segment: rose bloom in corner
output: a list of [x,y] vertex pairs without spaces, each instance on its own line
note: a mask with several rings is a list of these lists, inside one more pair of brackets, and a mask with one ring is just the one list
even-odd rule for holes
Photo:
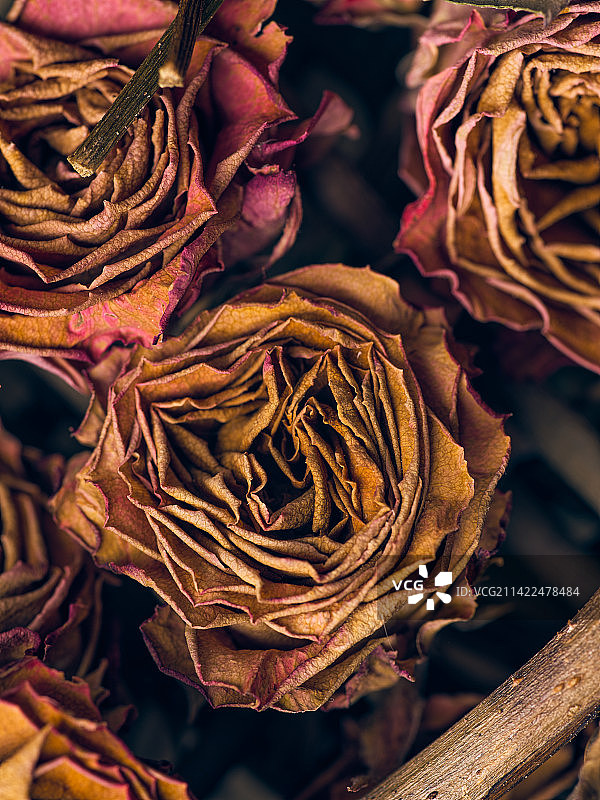
[[499,321],[516,330],[537,330],[573,361],[600,372],[600,3],[570,4],[547,27],[542,18],[529,14],[485,12],[440,3],[420,43],[408,79],[413,86],[424,79],[416,104],[416,130],[426,173],[423,177],[414,168],[414,152],[403,159],[409,182],[421,195],[404,213],[396,248],[410,254],[425,275],[447,277],[454,294],[478,320]]
[[73,457],[64,485],[52,502],[57,520],[93,553],[97,562],[153,588],[165,603],[142,628],[150,649],[163,671],[201,689],[214,706],[231,705],[299,711],[346,705],[371,690],[390,685],[401,676],[409,677],[432,632],[449,620],[471,616],[475,603],[456,596],[430,613],[425,606],[434,586],[432,580],[416,606],[394,585],[428,563],[431,577],[441,569],[461,580],[495,549],[505,521],[506,497],[495,489],[507,461],[509,444],[501,419],[482,406],[471,388],[465,370],[448,349],[446,323],[440,311],[417,312],[401,298],[397,283],[369,270],[325,264],[303,269],[266,283],[213,310],[202,312],[182,335],[154,348],[115,348],[90,373],[96,392],[78,438],[96,449]]
[[184,782],[140,761],[108,727],[95,703],[89,686],[80,679],[66,680],[61,673],[49,668],[34,658],[27,658],[0,669],[0,714],[3,723],[0,732],[0,797],[14,799],[55,800],[60,797],[81,800],[125,800],[194,800]]
[[327,92],[314,118],[299,124],[278,91],[278,73],[290,39],[275,22],[267,22],[276,1],[226,0],[195,47],[183,89],[161,89],[105,159],[95,175],[83,179],[65,159],[86,139],[173,17],[177,5],[159,1],[74,0],[66,10],[63,0],[18,0],[8,16],[15,24],[0,24],[0,349],[94,359],[116,339],[151,344],[165,329],[173,313],[181,311],[197,298],[206,275],[262,253],[262,266],[279,257],[293,243],[301,217],[301,203],[292,163],[297,145],[308,137],[329,136],[349,127],[352,113],[339,98]]

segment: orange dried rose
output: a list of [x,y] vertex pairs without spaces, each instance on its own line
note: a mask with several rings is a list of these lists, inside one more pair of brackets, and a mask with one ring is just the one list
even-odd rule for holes
[[3,723],[0,729],[0,796],[14,800],[55,800],[59,798],[76,798],[82,800],[166,800],[192,800],[192,795],[183,782],[141,762],[107,726],[92,699],[89,686],[80,679],[66,680],[63,674],[48,667],[33,657],[0,669],[0,717]]
[[404,213],[396,248],[410,254],[425,275],[447,277],[456,298],[479,320],[501,322],[516,330],[539,330],[549,342],[572,360],[600,372],[600,107],[598,90],[600,71],[600,3],[570,4],[547,27],[542,19],[529,14],[491,13],[485,18],[476,11],[450,13],[441,5],[417,52],[410,78],[414,86],[430,73],[419,92],[416,110],[417,139],[423,155],[426,177],[422,189],[405,153],[403,169],[421,196]]
[[100,593],[103,578],[83,548],[57,527],[47,508],[47,497],[39,486],[45,482],[49,491],[55,489],[62,471],[62,459],[57,456],[46,460],[37,452],[23,446],[0,426],[0,664],[4,664],[29,652],[37,652],[52,666],[85,675],[90,669],[94,656],[100,616]]
[[[79,176],[65,160],[100,120],[158,36],[154,28],[175,14],[175,4],[149,3],[147,20],[139,1],[114,10],[112,0],[76,1],[65,15],[56,0],[27,0],[18,4],[16,25],[0,24],[0,348],[52,355],[95,358],[116,339],[150,344],[163,333],[172,315],[198,296],[205,276],[265,251],[264,260],[277,258],[293,243],[302,213],[293,162],[296,146],[309,136],[330,135],[348,127],[352,114],[346,105],[328,92],[313,120],[298,123],[278,91],[278,72],[290,39],[276,23],[267,21],[276,1],[228,0],[196,43],[183,88],[160,90],[90,179]],[[123,33],[116,33],[114,14],[117,10]]]
[[299,711],[347,704],[369,690],[386,686],[412,673],[420,644],[447,619],[470,616],[474,605],[457,597],[430,615],[423,600],[415,606],[393,585],[426,564],[460,579],[468,565],[495,548],[507,503],[495,489],[509,454],[501,420],[482,406],[470,387],[465,370],[448,351],[446,323],[440,311],[417,312],[402,299],[395,281],[366,269],[321,264],[285,275],[199,316],[182,335],[154,348],[116,349],[90,373],[97,393],[79,436],[96,448],[75,457],[53,506],[58,521],[92,551],[97,562],[153,588],[165,603],[142,630],[162,670],[202,689],[212,704]]

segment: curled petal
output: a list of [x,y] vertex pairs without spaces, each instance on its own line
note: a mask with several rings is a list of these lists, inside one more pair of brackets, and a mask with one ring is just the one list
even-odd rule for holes
[[[65,483],[52,503],[58,520],[94,554],[95,561],[152,588],[165,603],[143,627],[147,643],[161,669],[201,689],[213,704],[300,711],[348,704],[365,693],[411,675],[433,632],[452,619],[470,617],[475,604],[458,596],[431,615],[434,572],[452,572],[455,581],[493,552],[504,522],[503,501],[495,488],[507,462],[508,444],[500,419],[483,407],[469,385],[465,370],[448,349],[448,330],[440,311],[417,312],[402,299],[397,283],[374,272],[335,265],[307,267],[271,281],[197,317],[182,335],[152,349],[113,350],[109,359],[89,372],[96,393],[79,437],[95,449],[72,460]],[[429,564],[431,579],[417,603],[410,603],[401,582]]]
[[79,679],[67,680],[64,675],[34,658],[26,658],[0,669],[0,711],[4,723],[0,735],[0,787],[5,797],[50,800],[57,797],[76,797],[80,800],[94,800],[100,796],[112,800],[194,800],[183,782],[141,762],[107,726],[92,698],[89,686]]
[[[258,258],[269,265],[293,244],[302,213],[293,162],[298,147],[309,135],[317,141],[350,129],[351,115],[347,106],[329,94],[314,118],[289,129],[295,117],[278,90],[278,72],[290,39],[276,23],[267,21],[275,4],[230,0],[196,42],[183,88],[158,91],[92,177],[82,179],[65,160],[101,119],[174,14],[176,5],[159,1],[107,4],[105,0],[74,3],[64,15],[52,0],[24,0],[13,7],[13,24],[0,23],[0,293],[0,348],[38,356],[96,361],[113,342],[152,344],[164,334],[171,318],[182,313],[200,295],[204,278],[242,260]],[[261,213],[275,199],[270,215]],[[264,146],[277,140],[279,149]]]
[[455,296],[477,319],[499,321],[517,331],[538,330],[569,359],[600,372],[599,205],[600,201],[598,76],[600,63],[597,41],[600,30],[600,4],[571,5],[546,26],[543,20],[530,14],[482,16],[438,9],[416,55],[410,77],[413,85],[421,84],[415,111],[416,137],[421,148],[426,177],[410,166],[405,153],[402,170],[421,196],[404,213],[396,248],[410,254],[424,274],[447,277]]
[[47,497],[39,486],[46,483],[46,491],[53,491],[57,482],[56,477],[62,470],[62,458],[45,459],[37,452],[22,448],[19,442],[0,427],[0,556],[0,664],[5,664],[30,652],[38,653],[49,665],[84,675],[90,670],[94,658],[100,618],[102,577],[94,567],[87,553],[74,541],[55,525],[47,508]]

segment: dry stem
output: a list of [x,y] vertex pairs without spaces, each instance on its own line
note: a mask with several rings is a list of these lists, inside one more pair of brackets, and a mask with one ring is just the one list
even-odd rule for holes
[[180,0],[178,12],[173,23],[173,32],[168,52],[164,62],[160,68],[158,78],[159,87],[182,87],[184,83],[184,77],[189,64],[202,19],[204,0]]
[[542,763],[554,752],[573,737],[600,709],[600,589],[570,623],[524,666],[448,731],[368,794],[367,800],[495,800]]
[[[201,6],[201,14],[198,15],[198,0],[182,0],[180,10],[173,21],[130,80],[121,91],[114,102],[81,145],[67,159],[82,177],[89,177],[97,170],[111,148],[124,134],[129,126],[139,115],[159,87],[159,72],[165,63],[171,63],[174,69],[179,69],[188,63],[196,37],[202,32],[221,4],[224,0],[206,0]],[[180,58],[179,51],[182,47],[185,51]]]

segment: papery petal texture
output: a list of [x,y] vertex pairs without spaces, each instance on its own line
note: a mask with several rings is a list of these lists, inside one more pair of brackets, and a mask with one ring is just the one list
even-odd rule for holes
[[[499,321],[516,330],[539,330],[550,343],[575,362],[600,372],[600,151],[600,3],[570,5],[548,25],[534,15],[506,13],[502,22],[496,12],[485,19],[476,11],[461,18],[459,13],[442,14],[423,37],[431,45],[419,48],[411,75],[415,86],[424,80],[416,106],[416,137],[422,152],[426,176],[419,199],[406,209],[396,246],[411,255],[423,273],[448,278],[454,294],[477,319]],[[419,190],[419,179],[408,179]]]
[[100,625],[102,575],[94,566],[89,555],[79,544],[57,527],[47,507],[47,493],[56,490],[64,465],[60,457],[43,458],[37,451],[24,447],[11,435],[0,427],[0,664],[5,664],[30,652],[38,653],[48,664],[74,673],[87,674],[94,662],[96,642]]
[[79,679],[67,680],[61,672],[51,669],[35,658],[28,658],[0,669],[0,713],[3,723],[0,733],[0,794],[11,800],[55,800],[59,798],[122,800],[194,800],[185,783],[145,764],[135,757],[123,742],[109,730],[92,698],[88,684]]
[[182,335],[154,348],[115,349],[90,374],[96,393],[78,438],[96,449],[75,457],[53,505],[57,520],[92,551],[97,562],[153,588],[165,603],[143,627],[148,646],[164,671],[202,689],[212,704],[300,711],[348,705],[363,694],[411,675],[416,660],[437,628],[451,618],[468,618],[474,603],[458,598],[429,614],[424,601],[408,605],[406,592],[395,586],[422,564],[452,572],[457,581],[475,557],[493,550],[503,527],[506,498],[495,490],[509,455],[502,419],[485,409],[472,391],[465,370],[449,352],[447,325],[440,311],[417,312],[404,301],[395,282],[372,271],[335,265],[310,266],[271,281],[195,319]]
[[172,20],[176,11],[176,3],[163,0],[96,0],[92,3],[82,0],[73,0],[67,7],[59,0],[15,0],[7,16],[9,22],[18,23],[19,27],[31,33],[72,42],[80,42],[92,37],[128,34],[136,34],[142,39],[148,39],[147,32],[163,30]]
[[[45,355],[95,358],[114,341],[151,343],[165,331],[171,316],[197,298],[206,275],[264,251],[273,261],[293,243],[302,213],[292,158],[304,132],[279,124],[296,119],[278,91],[278,72],[290,39],[276,23],[267,21],[276,3],[227,0],[195,47],[183,88],[159,91],[91,178],[81,178],[65,160],[100,120],[175,12],[175,4],[156,2],[113,5],[101,0],[73,4],[65,16],[51,0],[26,0],[18,5],[16,23],[0,25],[0,347]],[[327,99],[324,106],[338,109],[338,131],[348,127],[348,110]],[[268,156],[260,145],[277,138],[283,145]],[[269,205],[276,194],[272,215],[261,218],[255,204]],[[228,231],[228,245],[223,250],[218,239]],[[113,11],[123,27],[118,33]]]

